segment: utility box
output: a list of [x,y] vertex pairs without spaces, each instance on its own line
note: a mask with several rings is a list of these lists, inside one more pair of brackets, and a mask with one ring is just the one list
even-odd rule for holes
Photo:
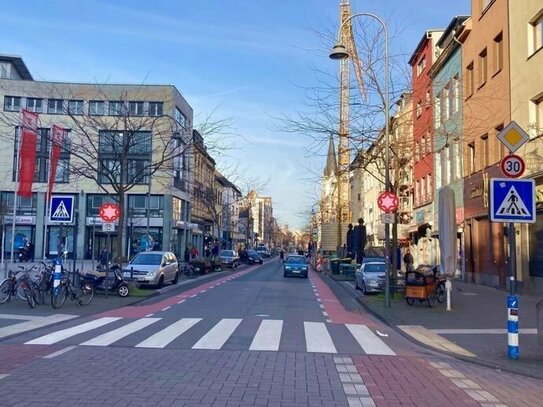
[[543,300],[536,304],[537,325],[537,335],[538,343],[539,345],[543,345]]

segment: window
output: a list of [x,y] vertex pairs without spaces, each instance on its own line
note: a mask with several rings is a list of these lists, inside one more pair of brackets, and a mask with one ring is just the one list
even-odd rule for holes
[[[506,156],[506,148],[504,144],[500,142],[499,144],[500,154],[500,159]],[[495,127],[496,136],[502,131],[504,127],[503,124],[501,124]]]
[[0,78],[4,79],[7,78],[8,78],[8,73],[7,64],[5,63],[0,63]]
[[473,95],[474,89],[474,79],[473,66],[473,62],[471,62],[466,68],[466,91],[467,97],[469,97]]
[[132,116],[142,116],[144,113],[144,103],[142,102],[129,102],[129,114]]
[[420,76],[424,70],[426,66],[426,60],[424,54],[419,61],[417,65],[417,76]]
[[421,140],[421,158],[423,158],[426,154],[427,149],[426,144],[426,139],[424,135]]
[[488,167],[489,163],[489,144],[488,135],[486,134],[482,136],[481,137],[482,156],[483,160],[483,168],[484,168]]
[[441,93],[435,97],[434,106],[435,106],[434,121],[434,127],[437,128],[440,126],[441,120],[441,105],[440,103]]
[[483,86],[487,81],[487,49],[485,48],[479,55],[479,87]]
[[59,99],[49,99],[48,102],[48,111],[47,109],[48,114],[59,114],[63,113],[63,100]]
[[[36,152],[34,182],[41,183],[48,182],[50,167],[50,153],[51,145],[49,128],[38,128],[36,142]],[[60,156],[56,174],[56,182],[69,182],[69,165],[70,153],[69,134],[68,134]],[[16,128],[15,147],[15,154],[17,154],[17,146],[19,145],[20,127]]]
[[493,69],[494,75],[503,69],[503,35],[501,32],[494,38],[493,47]]
[[[448,178],[448,148],[444,147],[442,151],[440,153],[440,165],[437,169],[441,171],[440,178],[441,176],[441,181],[440,185],[443,186],[448,184],[449,183]],[[439,178],[438,174],[437,173],[436,176],[438,180]]]
[[4,111],[20,111],[21,103],[21,98],[19,97],[9,96],[5,96],[4,99]]
[[[148,131],[99,131],[99,156],[100,166],[99,183],[116,183],[121,181],[121,168],[124,175],[122,181],[128,183],[143,184],[147,184],[149,179],[149,172],[151,153],[151,143],[152,133]],[[124,168],[123,167],[123,162],[127,162]]]
[[105,103],[102,101],[89,101],[89,115],[104,115],[105,113]]
[[468,144],[469,162],[468,174],[473,174],[475,171],[475,142],[474,144],[473,142]]
[[432,142],[432,138],[430,132],[428,132],[426,136],[426,153],[430,154],[431,152],[432,154],[433,147]]
[[42,99],[34,98],[27,98],[26,101],[26,106],[29,111],[34,112],[40,113],[43,111],[42,104]]
[[429,90],[426,91],[425,106],[427,110],[430,107],[431,103],[431,95]]
[[447,102],[448,114],[448,118],[452,117],[455,111],[455,91],[454,84],[451,80],[447,86],[446,88]]
[[428,202],[432,200],[433,191],[432,190],[432,174],[428,174],[426,178],[426,191],[427,195],[426,198],[426,202]]
[[458,74],[454,76],[453,77],[453,92],[454,112],[459,112],[461,93],[461,92],[459,76]]
[[161,102],[149,102],[149,116],[162,116],[163,114],[163,103]]
[[109,115],[114,116],[120,116],[124,114],[124,109],[123,102],[121,101],[109,101]]
[[182,112],[176,107],[175,109],[174,118],[181,127],[185,127],[186,121],[186,119]]
[[531,23],[533,35],[532,39],[533,43],[532,49],[532,53],[534,53],[543,47],[543,13],[541,12]]
[[463,175],[462,164],[462,145],[460,141],[455,141],[452,146],[452,156],[451,163],[453,168],[452,168],[451,172],[454,179],[455,180],[461,179]]
[[68,103],[68,113],[74,115],[82,115],[84,112],[83,104],[83,100],[69,100]]
[[534,105],[535,121],[534,119],[535,134],[536,136],[542,134],[543,132],[543,96],[542,96],[537,99],[532,101],[533,107]]
[[415,194],[415,205],[419,205],[419,204],[421,201],[421,185],[420,180],[418,180],[416,181]]

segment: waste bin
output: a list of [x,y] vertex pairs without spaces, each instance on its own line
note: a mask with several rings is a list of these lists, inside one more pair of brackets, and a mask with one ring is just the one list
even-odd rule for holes
[[543,345],[543,300],[536,304],[537,324],[537,337],[538,343],[539,345]]
[[332,274],[339,274],[340,272],[340,259],[336,258],[334,259],[330,259],[330,266]]

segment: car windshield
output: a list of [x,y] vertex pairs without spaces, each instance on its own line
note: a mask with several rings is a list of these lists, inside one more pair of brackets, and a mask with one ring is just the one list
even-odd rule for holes
[[221,256],[228,257],[233,257],[233,251],[229,250],[221,250],[220,253]]
[[158,253],[154,254],[154,253],[150,254],[139,254],[134,257],[130,262],[130,264],[135,265],[159,265],[161,262],[162,258],[162,254]]
[[368,273],[381,272],[385,272],[385,264],[383,263],[369,263],[371,264],[367,264],[364,269],[364,272]]
[[248,255],[257,255],[257,253],[253,250],[249,250],[247,251]]
[[305,263],[306,261],[305,257],[303,256],[288,256],[285,262],[286,263]]

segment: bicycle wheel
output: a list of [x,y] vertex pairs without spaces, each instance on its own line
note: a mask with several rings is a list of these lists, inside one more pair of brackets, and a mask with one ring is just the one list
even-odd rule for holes
[[79,289],[79,300],[78,305],[81,306],[85,306],[89,304],[92,300],[94,296],[94,287],[91,283],[87,282],[82,282]]
[[68,294],[68,290],[65,284],[61,284],[57,287],[52,289],[51,296],[51,304],[53,308],[57,309],[61,307],[62,307],[66,300]]
[[0,283],[0,304],[4,304],[10,298],[11,288],[11,284],[9,279],[6,279]]
[[437,287],[437,299],[439,303],[443,303],[444,302],[446,298],[446,294],[445,285],[444,283],[439,283]]
[[25,294],[26,300],[28,304],[31,308],[35,308],[36,302],[35,304],[34,293],[30,285],[27,285],[27,288],[25,288]]
[[18,280],[20,281],[16,282],[16,289],[17,297],[22,300],[26,302],[25,284],[22,284],[22,280]]

